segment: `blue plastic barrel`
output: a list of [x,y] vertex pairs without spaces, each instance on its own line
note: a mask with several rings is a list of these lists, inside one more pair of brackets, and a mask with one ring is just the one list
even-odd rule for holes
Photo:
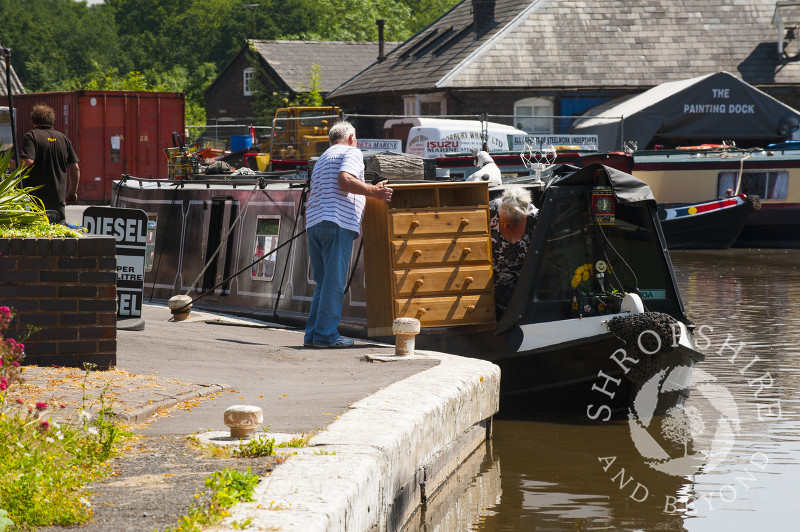
[[235,152],[247,148],[252,147],[252,137],[249,135],[232,135],[230,139],[230,151]]

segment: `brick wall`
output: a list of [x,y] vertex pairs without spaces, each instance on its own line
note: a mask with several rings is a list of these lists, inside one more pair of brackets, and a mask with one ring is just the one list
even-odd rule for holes
[[114,237],[89,235],[79,238],[0,238],[0,306],[8,306],[17,311],[7,335],[16,339],[29,325],[38,329],[24,342],[26,355],[24,365],[81,367],[85,363],[93,363],[101,370],[116,365],[116,245]]

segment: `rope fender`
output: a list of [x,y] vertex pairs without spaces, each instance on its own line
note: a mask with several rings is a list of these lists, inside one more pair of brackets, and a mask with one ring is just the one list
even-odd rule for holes
[[614,316],[608,323],[608,330],[626,345],[626,350],[630,356],[639,361],[625,376],[633,382],[643,383],[658,371],[660,355],[673,350],[673,330],[677,328],[678,322],[668,314],[657,312],[647,312],[639,314]]

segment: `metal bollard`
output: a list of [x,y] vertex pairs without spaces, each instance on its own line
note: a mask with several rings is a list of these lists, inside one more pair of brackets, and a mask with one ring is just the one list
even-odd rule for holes
[[400,356],[407,356],[414,355],[415,343],[415,337],[420,331],[420,321],[414,318],[398,318],[393,321],[393,332],[396,337],[395,355]]

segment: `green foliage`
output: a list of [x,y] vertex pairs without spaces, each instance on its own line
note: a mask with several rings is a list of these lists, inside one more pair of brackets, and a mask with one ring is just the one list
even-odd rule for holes
[[291,105],[296,106],[323,106],[323,98],[320,92],[321,82],[321,66],[313,62],[308,85],[300,83],[303,92],[298,93]]
[[275,438],[269,439],[263,437],[258,437],[252,439],[245,444],[240,444],[239,448],[232,451],[232,455],[240,457],[256,457],[273,456],[274,452]]
[[[226,468],[210,476],[205,479],[205,486],[213,491],[208,504],[192,507],[188,510],[187,515],[182,517],[177,527],[168,529],[163,532],[199,532],[203,527],[212,524],[229,515],[227,509],[239,502],[246,502],[254,500],[254,489],[259,480],[258,476],[250,472],[249,468],[244,472]],[[236,523],[235,528],[245,528],[249,522],[243,523]]]
[[79,233],[64,226],[50,224],[41,201],[29,193],[40,187],[23,187],[22,183],[29,173],[29,168],[20,167],[10,172],[11,150],[0,155],[0,176],[5,176],[0,182],[0,237],[78,237]]
[[300,437],[293,438],[286,442],[277,445],[277,447],[293,448],[297,448],[304,447],[308,444],[308,442],[312,435],[310,434],[304,434]]
[[[102,4],[88,6],[85,2],[70,0],[0,0],[0,12],[9,23],[0,28],[0,43],[12,50],[13,65],[27,92],[88,89],[129,90],[173,90],[186,92],[187,126],[204,123],[204,90],[248,39],[299,39],[353,41],[375,41],[378,37],[375,19],[387,19],[385,38],[390,41],[403,41],[418,32],[455,4],[454,0],[263,0],[249,10],[241,0],[107,0]],[[273,87],[260,87],[258,116],[271,117],[285,96]],[[312,92],[304,98],[319,101]]]
[[19,167],[10,172],[11,149],[0,156],[0,176],[4,176],[0,183],[0,227],[31,227],[49,223],[42,202],[37,198],[28,194],[40,187],[22,187],[20,183],[28,176],[29,168]]
[[[112,413],[101,396],[98,413],[93,417],[86,407],[78,412],[80,419],[60,424],[52,420],[52,412],[64,408],[41,401],[8,401],[8,388],[16,383],[18,379],[10,381],[0,394],[0,479],[0,498],[5,514],[0,513],[0,531],[8,524],[3,520],[10,520],[21,530],[42,526],[78,523],[88,520],[92,514],[90,494],[85,485],[111,472],[107,460],[116,454],[120,441],[128,435],[111,418]],[[9,340],[0,334],[3,367],[11,363]],[[9,320],[3,319],[0,325],[0,332],[4,332]]]

